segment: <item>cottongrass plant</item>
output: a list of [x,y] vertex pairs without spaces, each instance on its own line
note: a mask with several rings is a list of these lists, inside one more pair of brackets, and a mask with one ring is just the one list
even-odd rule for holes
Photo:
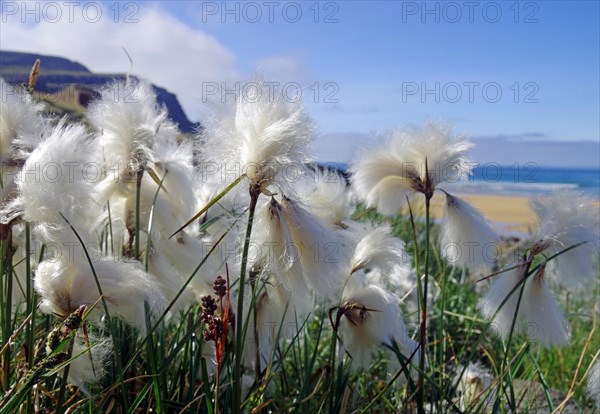
[[471,406],[478,406],[481,411],[487,411],[491,410],[495,396],[492,386],[494,379],[493,375],[484,368],[479,363],[470,363],[467,367],[458,366],[456,378],[457,378],[457,395],[461,410],[467,410]]
[[445,192],[444,219],[441,225],[440,244],[442,251],[442,256],[450,263],[456,266],[464,266],[474,271],[482,267],[486,272],[492,268],[500,254],[499,249],[499,237],[481,213],[462,199]]
[[[483,215],[443,186],[470,173],[469,141],[438,122],[394,131],[380,147],[359,153],[349,175],[313,164],[310,147],[315,128],[299,99],[292,101],[253,80],[230,109],[216,115],[193,137],[181,135],[149,84],[133,79],[108,85],[89,109],[86,125],[66,121],[48,113],[29,88],[18,89],[2,103],[0,133],[2,173],[0,297],[1,309],[0,385],[3,391],[0,413],[50,409],[59,412],[227,412],[294,411],[343,412],[351,410],[465,412],[519,406],[503,385],[518,374],[525,354],[533,360],[536,375],[544,379],[534,354],[517,351],[515,369],[508,360],[524,320],[541,328],[531,339],[549,346],[568,343],[569,325],[550,289],[557,282],[573,291],[592,276],[598,251],[597,220],[587,207],[590,202],[572,194],[535,202],[539,229],[520,261],[488,275],[495,282],[478,307],[488,322],[482,321],[476,311],[477,296],[461,275],[498,269],[499,239]],[[445,198],[444,218],[438,226],[430,222],[430,204],[435,191]],[[417,216],[421,194],[425,201],[425,222]],[[500,332],[504,343],[486,335],[491,326]],[[492,349],[501,349],[501,360],[494,360]],[[3,93],[13,87],[1,82]]]
[[358,283],[353,283],[345,291],[338,314],[341,324],[340,332],[343,338],[343,345],[357,367],[365,368],[370,365],[372,354],[379,346],[384,345],[390,347],[397,346],[404,355],[410,356],[417,350],[418,344],[410,338],[400,309],[399,299],[382,288],[375,285],[369,285],[363,286]]
[[[537,230],[532,239],[532,244],[520,262],[510,265],[508,270],[500,274],[480,303],[480,308],[484,316],[493,320],[495,329],[504,339],[513,333],[512,325],[516,323],[519,329],[528,330],[536,339],[546,346],[568,344],[570,335],[569,327],[559,306],[556,302],[549,286],[548,276],[553,276],[566,288],[572,290],[583,284],[591,282],[597,274],[595,267],[600,243],[600,223],[597,216],[593,213],[593,201],[571,191],[548,198],[532,200],[531,206],[537,217]],[[537,266],[532,268],[533,262],[538,258]]]
[[[430,206],[434,193],[444,182],[453,181],[464,177],[470,173],[470,161],[467,157],[467,152],[472,146],[463,135],[454,135],[448,125],[430,122],[421,127],[412,127],[402,130],[393,131],[387,138],[383,145],[370,150],[365,150],[352,165],[352,183],[356,194],[367,206],[376,208],[381,214],[394,215],[404,206],[420,194],[425,198],[426,246],[423,270],[424,275],[423,283],[418,279],[421,315],[420,338],[421,348],[427,347],[427,300],[429,284],[430,231]],[[442,254],[453,264],[474,266],[484,261],[482,257],[488,244],[497,240],[493,233],[479,213],[466,203],[444,191],[446,195],[445,220],[441,241]],[[418,394],[420,412],[423,408],[423,379],[420,375]],[[466,248],[470,245],[478,246],[474,257],[465,260]],[[420,373],[425,369],[425,352],[421,352],[419,363]]]
[[[519,261],[511,264],[497,275],[497,279],[478,303],[483,316],[492,321],[493,329],[510,345],[515,333],[523,332],[529,336],[529,340],[547,347],[568,345],[571,338],[571,329],[550,288],[549,276],[553,276],[565,287],[570,290],[580,287],[582,283],[590,284],[598,273],[597,266],[598,248],[600,241],[600,221],[592,211],[593,202],[584,196],[573,192],[568,192],[543,199],[532,199],[531,208],[536,214],[537,228],[529,245]],[[502,365],[501,378],[497,389],[503,389],[504,380],[503,376],[507,363],[508,345]],[[515,407],[514,396],[509,405]],[[512,384],[509,383],[513,397]]]
[[591,399],[595,401],[596,409],[600,410],[600,362],[598,359],[590,369],[588,376],[587,391]]

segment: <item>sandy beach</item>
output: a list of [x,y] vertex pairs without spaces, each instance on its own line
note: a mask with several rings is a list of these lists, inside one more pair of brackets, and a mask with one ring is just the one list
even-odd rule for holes
[[[486,218],[495,225],[496,229],[502,234],[527,234],[535,223],[533,214],[529,207],[529,199],[526,197],[498,195],[476,194],[455,194],[459,197],[468,202],[483,213]],[[436,192],[432,201],[432,216],[437,219],[441,219],[443,203],[445,202],[443,193]]]

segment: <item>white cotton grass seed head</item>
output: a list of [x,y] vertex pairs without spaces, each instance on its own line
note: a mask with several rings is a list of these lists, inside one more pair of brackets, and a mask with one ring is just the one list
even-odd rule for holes
[[[514,328],[514,332],[521,332],[527,335],[531,341],[547,347],[568,345],[570,337],[570,328],[559,306],[556,302],[545,280],[545,264],[532,275],[528,276],[524,286],[520,304],[518,302],[525,270],[523,266],[510,270],[499,275],[484,297],[480,301],[478,306],[484,317],[492,321],[492,327],[500,337],[506,339],[509,335],[517,312]],[[501,305],[510,294],[502,308]]]
[[[290,294],[295,293],[304,298],[312,301],[312,296],[309,292],[309,284],[300,261],[300,253],[296,244],[292,238],[292,233],[284,215],[282,205],[273,198],[270,202],[258,210],[256,217],[256,226],[252,236],[252,245],[258,248],[251,250],[252,256],[248,258],[250,263],[262,263]],[[309,305],[302,307],[308,309]]]
[[407,197],[411,197],[415,192],[411,186],[403,165],[403,161],[385,148],[379,148],[362,152],[351,167],[352,174],[351,178],[354,195],[369,207],[375,207],[382,214],[391,216],[396,214],[404,206]]
[[[154,158],[153,147],[157,141],[175,141],[178,131],[174,123],[169,120],[167,108],[158,104],[156,98],[156,94],[151,85],[145,82],[135,82],[125,85],[120,82],[116,82],[104,88],[100,99],[92,104],[88,111],[88,117],[99,134],[98,141],[100,149],[110,173],[104,183],[104,191],[110,192],[118,184],[123,185],[128,182],[136,182],[132,179],[132,175]],[[118,174],[116,181],[114,174]]]
[[[261,289],[261,293],[256,300],[256,323],[259,340],[258,344],[262,366],[268,366],[276,356],[275,350],[279,342],[293,338],[298,332],[297,320],[300,325],[304,321],[305,313],[298,314],[293,303],[294,299],[283,286],[279,285],[278,279],[269,274],[266,278],[267,282]],[[250,366],[254,361],[256,349],[256,343],[253,329],[248,329],[246,335],[244,358]],[[244,305],[249,307],[251,301],[247,300]]]
[[[162,183],[160,191],[158,184],[146,174],[145,181],[149,183],[149,187],[154,191],[154,197],[158,191],[157,202],[153,200],[148,200],[150,205],[154,204],[154,220],[163,228],[172,233],[178,227],[177,224],[185,221],[194,214],[195,199],[193,191],[193,182],[192,169],[188,165],[172,160],[153,165],[153,169]],[[160,205],[158,202],[160,198]]]
[[242,95],[238,97],[234,116],[226,116],[209,123],[205,132],[204,155],[204,162],[216,167],[217,171],[227,172],[224,176],[228,181],[232,181],[244,172],[252,185],[260,186],[261,190],[265,190],[279,177],[279,184],[285,184],[286,173],[294,174],[298,171],[303,170],[306,163],[310,161],[308,154],[308,147],[312,140],[313,125],[300,102],[286,99],[283,94],[268,87],[264,81],[259,79],[255,82],[249,82]]
[[441,228],[440,243],[442,256],[450,263],[457,266],[464,266],[471,270],[482,269],[489,271],[499,255],[499,238],[489,223],[481,213],[465,201],[446,192],[446,201],[444,205],[444,216]]
[[372,149],[362,151],[355,162],[351,165],[352,183],[356,195],[370,207],[376,207],[383,215],[394,215],[405,205],[406,198],[418,193],[431,194],[440,183],[447,181],[454,181],[470,173],[470,166],[466,153],[472,146],[463,135],[454,136],[448,125],[430,122],[420,127],[412,127],[390,133],[385,144]]
[[335,296],[341,289],[347,275],[347,265],[350,261],[352,252],[348,242],[324,223],[317,217],[311,214],[297,202],[285,197],[281,203],[281,210],[289,229],[292,242],[297,253],[295,261],[300,264],[307,284],[320,298],[327,298]]
[[[486,319],[491,320],[491,327],[499,336],[505,339],[509,336],[513,320],[517,307],[520,285],[523,275],[523,267],[519,266],[513,269],[508,270],[496,276],[493,283],[486,293],[480,300],[478,306],[482,314]],[[518,285],[519,286],[511,295],[511,291]],[[514,264],[509,267],[516,266]],[[506,302],[502,305],[506,298]]]
[[15,181],[19,178],[21,165],[30,153],[45,137],[49,128],[47,119],[41,114],[44,106],[34,101],[24,88],[9,84],[0,77],[0,167],[3,171],[0,175],[0,222],[5,224],[14,219],[15,205],[7,207],[18,195]]
[[[150,216],[152,212],[152,230],[171,235],[183,223],[187,221],[194,214],[195,198],[193,192],[193,186],[191,172],[185,165],[174,160],[162,163],[152,163],[152,173],[156,175],[154,179],[149,172],[145,172],[142,178],[140,192],[140,217],[142,229],[147,231],[150,227]],[[134,216],[137,201],[135,196],[127,197],[124,212],[128,217]]]
[[4,164],[13,159],[23,159],[42,139],[47,126],[47,122],[42,116],[43,105],[36,103],[29,93],[22,88],[9,84],[0,77],[0,164]]
[[456,390],[461,410],[489,410],[492,408],[496,393],[492,385],[494,381],[493,375],[484,367],[479,363],[474,363],[470,362],[466,367],[459,365],[456,370],[454,380],[456,384]]
[[570,328],[559,306],[556,302],[544,278],[544,272],[541,270],[529,278],[526,283],[521,304],[521,310],[524,323],[522,323],[521,330],[526,332],[532,342],[537,342],[547,347],[556,346],[563,346],[568,344],[570,339]]
[[89,348],[84,338],[77,335],[73,347],[72,356],[73,360],[69,363],[69,371],[68,382],[79,387],[82,392],[88,396],[91,396],[88,386],[101,380],[105,373],[112,356],[112,340],[109,338],[96,338],[92,335],[88,336]]
[[65,224],[61,214],[71,220],[85,221],[86,218],[90,220],[99,213],[99,207],[92,197],[93,183],[90,174],[94,176],[99,172],[100,165],[97,161],[90,135],[82,125],[67,125],[60,123],[44,141],[31,153],[17,179],[19,196],[2,208],[3,220],[10,220],[21,214],[27,222],[42,223],[48,225]]
[[[404,322],[398,299],[383,289],[373,285],[364,287],[357,284],[349,284],[343,295],[340,310],[343,314],[340,321],[341,332],[344,346],[357,366],[366,367],[370,364],[373,353],[383,345],[392,345],[394,341],[402,353],[408,358],[418,346],[408,335],[406,326]],[[418,357],[413,357],[413,361],[417,361]]]
[[[386,224],[375,227],[372,225],[367,225],[363,234],[356,245],[352,261],[352,273],[362,269],[370,271],[368,274],[377,273],[378,276],[376,282],[383,286],[390,286],[397,287],[403,284],[408,275],[411,271],[411,259],[405,249],[405,244],[402,240],[391,235],[391,227]],[[378,270],[378,272],[370,272],[374,270]]]
[[[120,317],[127,323],[144,331],[146,322],[144,302],[148,304],[153,313],[160,313],[164,308],[164,299],[160,286],[152,275],[146,273],[140,269],[139,263],[119,261],[115,258],[109,257],[104,257],[93,262],[95,271],[111,316]],[[34,281],[35,288],[41,298],[40,308],[43,312],[65,317],[83,305],[91,307],[99,300],[100,294],[91,269],[88,263],[81,263],[77,261],[50,260],[42,262],[38,267]],[[103,304],[99,302],[89,316],[100,318],[104,313]]]
[[[151,252],[151,256],[162,256],[172,267],[174,273],[161,274],[159,280],[165,284],[173,285],[176,294],[188,278],[195,272],[194,276],[187,287],[195,292],[197,297],[212,294],[214,280],[220,272],[224,272],[226,259],[221,256],[222,249],[218,249],[208,255],[216,240],[197,239],[185,231],[182,231],[172,238],[167,235],[162,235],[155,239],[156,252]],[[196,272],[196,268],[204,261],[201,268]]]
[[[600,359],[597,359],[593,364],[589,371],[588,375],[587,388],[587,393],[590,398],[595,402],[596,409],[600,411]],[[598,351],[595,355],[599,355]]]
[[317,218],[289,199],[285,199],[280,203],[274,198],[257,210],[256,225],[252,235],[249,262],[269,276],[271,282],[284,289],[291,299],[290,307],[297,316],[302,317],[313,309],[315,299],[319,301],[328,300],[336,295],[341,288],[346,271],[349,258],[342,259],[343,253],[339,253],[339,249],[343,248],[338,235]]
[[294,184],[294,191],[310,211],[324,222],[330,225],[339,225],[350,217],[355,206],[351,202],[346,178],[339,172],[331,169],[315,166],[312,168],[308,169],[304,175],[299,178],[298,182]]
[[[199,178],[195,176],[192,158],[192,145],[184,143],[180,145],[176,144],[163,145],[159,141],[155,149],[154,160],[148,167],[153,171],[147,171],[144,175],[144,180],[148,182],[154,191],[152,198],[156,193],[158,182],[162,181],[162,188],[158,195],[165,208],[172,210],[168,213],[164,211],[156,211],[156,218],[161,225],[170,228],[171,233],[176,230],[178,222],[185,222],[197,211],[195,207],[196,201],[195,186],[194,181]],[[155,178],[151,178],[151,174],[155,174]],[[150,206],[154,200],[150,200]]]
[[[171,303],[172,301],[182,288],[184,281],[170,259],[158,248],[150,248],[150,255],[148,258],[148,270],[156,279],[160,285],[161,291],[165,299],[166,303]],[[179,310],[185,312],[190,306],[196,302],[197,297],[192,289],[186,288],[173,305],[172,312],[177,313]],[[144,260],[147,258],[144,255]]]
[[579,193],[572,191],[562,191],[550,197],[533,199],[531,206],[537,217],[538,228],[532,240],[539,240],[544,247],[544,253],[549,256],[560,252],[579,243],[584,243],[564,253],[563,253],[548,263],[548,269],[553,276],[557,277],[561,284],[570,289],[575,290],[584,286],[586,282],[597,276],[598,255],[600,251],[600,216],[598,203]]

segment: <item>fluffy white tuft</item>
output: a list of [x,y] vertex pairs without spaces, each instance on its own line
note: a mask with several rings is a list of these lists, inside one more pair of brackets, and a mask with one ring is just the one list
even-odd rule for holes
[[282,212],[288,227],[293,245],[297,256],[293,258],[295,263],[299,263],[308,286],[321,298],[331,297],[341,291],[342,284],[347,276],[347,267],[350,260],[351,251],[346,240],[315,216],[311,214],[296,202],[284,197],[281,204]]
[[470,363],[466,368],[461,365],[457,367],[455,378],[457,386],[456,390],[458,395],[461,410],[467,411],[476,410],[490,410],[495,399],[496,391],[492,384],[494,380],[492,374],[478,363]]
[[[162,182],[160,189],[158,184],[149,172],[144,173],[141,184],[140,201],[141,228],[147,231],[150,227],[150,215],[152,211],[152,229],[170,236],[175,231],[194,214],[195,199],[193,189],[191,169],[184,164],[174,161],[168,161],[152,165],[152,170],[156,177],[158,182]],[[125,196],[126,202],[124,210],[125,218],[131,219],[136,208],[136,198],[134,193]],[[132,228],[135,223],[128,223]]]
[[[260,295],[257,299],[255,308],[256,314],[257,332],[259,336],[259,342],[261,362],[263,367],[269,365],[276,356],[273,352],[279,342],[291,339],[297,334],[298,327],[295,320],[301,323],[306,313],[298,314],[289,292],[279,284],[278,280],[269,275]],[[248,365],[253,365],[256,349],[254,334],[254,325],[252,320],[246,334],[246,347],[244,351],[244,357]],[[248,304],[252,298],[248,298]]]
[[355,206],[350,202],[350,199],[346,178],[338,172],[330,169],[322,169],[318,167],[314,167],[314,169],[309,169],[294,185],[294,191],[301,198],[303,203],[310,211],[324,222],[330,225],[338,225],[349,218]]
[[100,214],[99,207],[91,196],[94,180],[99,178],[101,167],[95,157],[94,148],[90,143],[91,138],[82,125],[65,126],[62,122],[52,131],[51,135],[34,150],[28,158],[17,178],[17,184],[20,195],[2,209],[2,220],[10,220],[21,214],[26,221],[44,224],[49,227],[65,225],[61,214],[71,221],[84,223],[86,219],[91,220]]
[[[344,315],[341,320],[341,331],[344,345],[355,362],[359,366],[365,367],[369,365],[373,352],[380,346],[385,344],[392,345],[394,341],[402,353],[407,357],[411,355],[418,345],[408,335],[406,326],[403,319],[398,299],[386,291],[374,285],[364,287],[354,284],[350,284],[343,296],[341,309],[343,309]],[[418,360],[416,353],[412,361]]]
[[[129,262],[119,261],[115,258],[105,257],[93,262],[93,265],[111,316],[118,316],[128,323],[141,329],[145,330],[145,311],[144,302],[148,303],[151,310],[157,314],[164,309],[164,298],[159,285],[152,276],[141,270],[137,262]],[[80,263],[76,261],[53,260],[43,262],[38,266],[34,282],[36,291],[41,295],[40,309],[47,313],[52,313],[65,317],[82,305],[90,307],[96,303],[100,296],[92,271],[88,263]],[[103,316],[104,309],[100,301],[90,315]]]
[[145,82],[137,82],[127,85],[117,82],[106,87],[102,92],[101,99],[93,103],[88,110],[88,117],[100,134],[98,140],[106,165],[110,172],[102,184],[101,188],[104,193],[109,194],[119,186],[135,183],[135,173],[154,158],[153,148],[157,142],[174,142],[178,132],[176,126],[169,119],[166,107],[157,105],[156,95],[151,85]]
[[[544,266],[534,274],[528,277],[523,292],[515,325],[515,331],[521,331],[527,334],[530,340],[540,343],[545,346],[559,346],[568,344],[570,336],[570,328],[544,279]],[[518,300],[524,268],[520,267],[501,274],[498,279],[491,287],[479,304],[480,311],[487,319],[491,319],[496,311],[515,286],[519,285],[493,320],[492,326],[501,338],[507,338],[510,332],[514,316],[517,311]]]
[[532,341],[541,342],[546,347],[568,345],[570,337],[570,328],[544,279],[543,274],[535,273],[526,283],[521,304],[521,310],[525,323],[522,327]]
[[370,207],[376,207],[381,214],[394,215],[403,207],[407,197],[417,192],[423,192],[427,176],[432,190],[439,184],[445,181],[458,179],[469,173],[470,169],[466,153],[472,146],[463,136],[453,136],[449,126],[436,123],[428,123],[423,126],[394,131],[388,138],[386,145],[362,152],[351,167],[353,187],[356,195]]
[[[148,259],[148,270],[157,280],[160,285],[163,296],[165,297],[166,303],[170,303],[178,293],[183,285],[184,281],[169,259],[164,255],[160,249],[151,248],[150,255]],[[184,311],[195,302],[196,296],[190,288],[184,290],[178,299],[174,304],[173,311]]]
[[151,257],[156,254],[164,256],[164,260],[171,265],[175,272],[156,274],[160,281],[176,287],[174,293],[177,293],[187,279],[191,276],[202,261],[206,258],[201,268],[197,271],[188,286],[195,292],[197,297],[213,293],[213,284],[220,270],[223,274],[225,260],[220,253],[228,247],[222,245],[207,257],[214,244],[214,240],[206,239],[201,240],[191,236],[185,230],[169,240],[168,235],[159,237],[155,241],[155,252],[151,252]]
[[441,228],[440,244],[442,256],[452,265],[465,266],[472,270],[482,267],[489,270],[499,255],[499,238],[482,214],[462,199],[446,193],[446,202],[444,206],[444,218]]
[[[522,266],[517,268],[509,270],[500,274],[487,292],[484,297],[480,299],[478,306],[483,316],[488,319],[493,319],[492,323],[492,327],[501,338],[508,338],[511,329],[512,323],[517,307],[520,286],[509,296],[510,292],[522,281],[523,271]],[[501,305],[507,297],[509,298],[503,306]],[[514,328],[518,330],[518,323]],[[494,315],[498,309],[498,312],[494,318]]]
[[42,140],[46,126],[46,121],[41,115],[43,106],[34,102],[31,96],[21,88],[10,85],[0,78],[0,164],[4,164],[12,159],[23,158]]
[[570,191],[565,191],[547,198],[539,198],[532,201],[531,206],[537,216],[538,230],[534,237],[546,245],[545,252],[549,255],[555,254],[567,248],[583,242],[583,244],[558,256],[548,263],[550,272],[555,276],[568,288],[574,289],[579,288],[587,281],[597,274],[595,261],[600,250],[600,220],[597,203],[579,193]]
[[280,93],[271,91],[263,81],[249,83],[250,87],[244,87],[245,95],[238,98],[234,117],[229,116],[208,125],[206,133],[205,150],[203,162],[222,173],[224,180],[231,181],[245,172],[250,182],[261,186],[264,190],[279,176],[281,182],[285,181],[286,174],[280,175],[285,168],[286,172],[294,174],[296,170],[303,170],[306,163],[310,160],[307,154],[308,146],[312,139],[313,125],[300,102],[291,102]]
[[595,402],[597,410],[600,410],[600,360],[596,360],[596,361],[590,369],[588,376],[587,389],[588,394]]
[[370,207],[375,207],[381,214],[393,216],[404,206],[407,197],[414,195],[414,190],[411,186],[405,170],[404,161],[395,154],[389,152],[388,147],[366,151],[360,154],[355,162],[351,167],[352,176],[351,180],[354,192],[357,198],[363,201]]
[[80,388],[86,395],[91,396],[86,385],[100,381],[105,372],[106,367],[111,358],[112,350],[112,342],[110,338],[97,339],[92,336],[89,337],[90,347],[89,349],[83,338],[76,336],[72,353],[73,359],[70,363],[68,382],[74,384]]
[[308,310],[313,297],[309,292],[310,283],[306,278],[300,260],[300,254],[297,246],[292,238],[292,234],[284,215],[281,204],[273,198],[270,203],[258,211],[255,229],[253,233],[252,254],[249,258],[250,263],[262,263],[290,294],[303,292],[306,294],[298,294],[297,298],[305,304],[302,308]]
[[377,227],[369,225],[364,228],[364,232],[358,242],[356,246],[352,260],[352,273],[362,269],[367,270],[369,275],[377,275],[377,279],[370,281],[379,285],[390,285],[396,288],[402,285],[404,285],[411,271],[411,260],[405,249],[405,244],[401,239],[391,236],[391,228],[388,224]]

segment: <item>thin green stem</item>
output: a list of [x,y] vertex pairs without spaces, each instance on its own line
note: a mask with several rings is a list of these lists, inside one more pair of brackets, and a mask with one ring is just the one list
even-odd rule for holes
[[[252,310],[253,320],[253,336],[255,348],[255,378],[256,384],[260,384],[261,374],[260,347],[259,339],[258,326],[258,319],[257,310],[256,306],[253,306],[253,312]],[[252,302],[255,303],[258,297],[258,280],[259,276],[258,274],[254,275],[252,269],[250,271],[251,276],[250,281],[252,289]]]
[[[27,365],[30,369],[33,367],[34,355],[36,312],[35,313],[36,303],[36,298],[35,293],[32,287],[31,260],[31,235],[29,223],[25,223],[25,239],[26,257],[25,261],[26,271],[26,290],[27,310],[27,314],[31,315],[31,320],[27,327],[26,331],[28,352]],[[31,405],[32,398],[28,398],[26,410],[29,412]]]
[[[522,299],[527,277],[531,263],[532,257],[526,262],[527,264],[522,273],[522,283],[520,289],[514,314],[512,319],[511,326],[505,349],[503,360],[501,365],[499,386],[504,390],[504,376],[508,360],[508,355],[514,332]],[[514,390],[512,386],[512,381],[509,381],[511,396],[510,401],[511,411],[516,409]]]
[[[417,291],[418,299],[417,303],[418,307],[418,311],[421,316],[421,321],[420,325],[423,329],[423,321],[422,312],[426,307],[426,294],[424,294],[424,289],[419,270],[420,268],[418,241],[415,221],[410,201],[407,196],[407,201],[409,209],[410,219],[413,234],[414,252],[415,268],[417,271]],[[421,365],[422,358],[424,357],[424,345],[422,333],[422,329],[421,328],[420,337],[420,344],[421,350],[419,360],[419,376],[417,384],[417,392],[416,396],[417,400],[417,406],[422,408],[423,404],[422,382],[421,373],[423,370],[424,363]]]
[[155,332],[178,300],[187,288],[188,285],[211,255],[219,246],[225,237],[237,222],[234,222],[220,237],[213,245],[209,251],[183,284],[178,292],[155,322],[151,329],[147,330],[145,337],[140,341],[140,346],[129,359],[129,361],[120,369],[120,373],[116,379],[122,380],[125,374],[125,372],[133,363],[137,357],[141,354],[142,350],[141,346],[147,342],[150,335]]
[[424,413],[424,383],[423,379],[425,367],[427,344],[427,336],[426,332],[427,328],[427,305],[428,283],[429,276],[430,236],[430,203],[431,195],[425,194],[426,236],[425,244],[424,273],[422,296],[421,318],[420,331],[420,337],[421,349],[419,361],[419,374],[417,398],[417,408],[419,413]]
[[[3,236],[0,240],[2,244],[1,249],[1,253],[0,276],[6,275],[6,284],[4,312],[4,325],[2,331],[2,339],[4,344],[8,343],[12,330],[12,284],[13,280],[12,257],[13,253],[12,248],[12,229],[10,224],[8,225],[0,225],[0,232]],[[2,385],[4,390],[10,389],[10,382],[11,370],[10,366],[11,358],[11,350],[9,346],[4,354],[3,359]]]
[[140,242],[141,212],[141,187],[143,176],[144,170],[140,169],[137,173],[136,188],[136,200],[135,223],[135,228],[134,251],[134,258],[139,261],[140,247]]
[[149,264],[151,248],[151,237],[153,225],[154,211],[158,195],[162,187],[164,181],[168,173],[168,169],[165,174],[158,184],[158,187],[155,193],[150,211],[148,223],[147,238],[145,256],[144,264],[146,273],[149,271]]
[[[440,314],[438,326],[437,350],[438,359],[436,365],[440,366],[444,363],[446,347],[446,332],[445,319],[446,283],[447,278],[445,269],[441,272],[440,289],[440,296],[441,294],[440,303]],[[441,390],[444,386],[444,376],[440,375],[439,378],[439,386]]]
[[[419,259],[418,240],[417,235],[416,226],[413,213],[411,204],[407,196],[407,201],[409,210],[410,220],[412,229],[413,237],[413,241],[414,247],[413,252],[415,264],[415,268],[419,274],[419,264],[420,264]],[[418,301],[419,311],[423,304],[421,301],[423,296],[422,293],[423,289],[420,275],[417,273],[417,292],[419,300]]]
[[110,205],[110,201],[107,201],[108,222],[109,231],[110,239],[110,252],[113,257],[114,255],[114,243],[115,243],[113,235],[112,216]]
[[[69,363],[65,366],[63,374],[62,383],[59,391],[58,400],[56,407],[56,414],[62,414],[64,410],[63,406],[65,397],[66,387],[68,383],[68,377],[71,363]],[[72,357],[73,343],[73,339],[69,345],[67,353],[67,360]]]
[[[163,405],[161,391],[159,373],[157,367],[158,366],[157,359],[157,350],[154,341],[153,335],[149,335],[146,344],[147,352],[149,359],[149,363],[152,376],[153,389],[156,402],[156,409],[159,414],[163,411]],[[149,329],[151,325],[150,316],[150,309],[147,302],[144,303],[145,317],[146,329]]]
[[169,238],[171,238],[181,231],[187,227],[197,219],[201,217],[205,213],[207,212],[209,208],[215,204],[238,184],[240,183],[243,178],[245,178],[245,174],[242,174],[224,190],[216,196],[197,213],[187,222],[172,234]]
[[329,412],[333,414],[335,399],[334,395],[337,377],[336,376],[336,366],[337,344],[338,330],[341,317],[340,311],[338,309],[335,322],[331,321],[331,314],[330,316],[330,320],[332,323],[332,341],[330,355],[330,374],[331,376],[329,390]]
[[236,337],[235,346],[235,360],[233,384],[233,393],[234,403],[233,407],[234,412],[241,412],[241,382],[243,373],[242,369],[243,359],[243,331],[244,321],[243,312],[245,280],[249,249],[255,210],[260,193],[260,189],[256,185],[251,185],[249,189],[250,195],[250,202],[248,212],[248,219],[241,262],[238,292],[238,303],[236,317],[236,328],[235,333]]
[[[94,267],[92,259],[84,242],[77,231],[68,219],[63,214],[59,212],[61,216],[69,226],[78,240],[83,250],[84,254],[92,272],[105,314],[107,325],[111,334],[115,354],[115,358],[117,371],[120,371],[124,363],[123,356],[118,343],[117,327],[110,315],[107,302],[102,289],[98,276]],[[120,386],[124,406],[128,407],[128,399],[124,382]]]

